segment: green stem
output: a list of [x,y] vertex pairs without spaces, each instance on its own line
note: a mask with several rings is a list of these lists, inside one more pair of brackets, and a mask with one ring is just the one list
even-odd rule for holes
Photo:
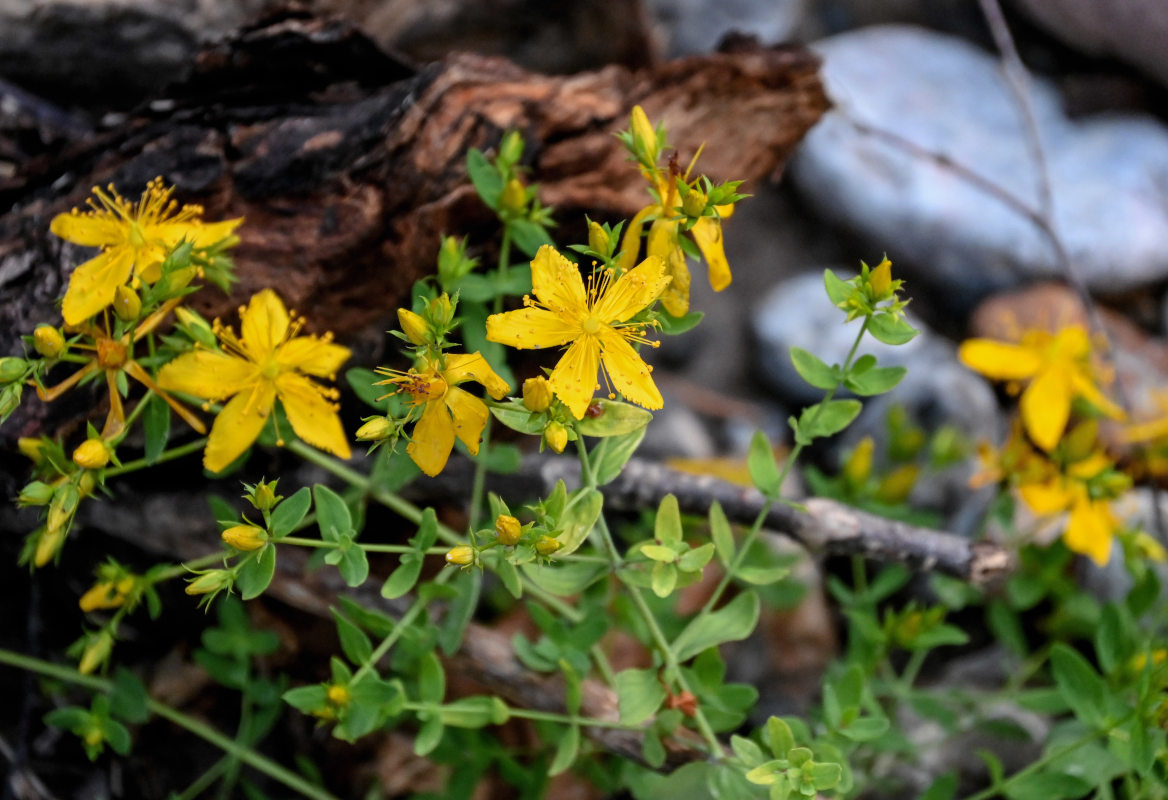
[[199,450],[203,448],[207,441],[207,437],[201,437],[192,441],[163,452],[152,462],[148,461],[145,457],[126,462],[119,466],[109,468],[105,470],[105,478],[113,477],[131,472],[178,458]]
[[201,775],[184,790],[176,796],[173,800],[194,800],[202,795],[220,776],[225,771],[230,760],[227,756],[224,756]]
[[[230,757],[235,758],[304,796],[316,800],[338,800],[335,796],[248,747],[242,746],[205,723],[151,698],[147,698],[147,707],[150,712],[181,727],[218,748]],[[95,692],[111,693],[114,685],[104,679],[83,675],[72,669],[0,648],[0,663],[80,686]]]
[[[610,720],[519,708],[508,706],[508,713],[510,717],[569,725],[577,725],[585,727],[643,731],[645,726],[628,724]],[[415,712],[426,712],[439,715],[445,706],[441,704],[413,703],[405,703],[403,709]]]
[[[400,619],[390,633],[380,642],[367,659],[354,674],[350,683],[354,685],[374,668],[396,642],[409,628],[417,617],[424,611],[429,602],[429,598],[419,597]],[[452,570],[448,570],[439,574],[433,581],[437,584],[442,584],[449,580],[456,573]]]
[[916,680],[928,654],[928,649],[919,649],[913,651],[899,679],[899,687],[901,696],[906,696],[911,692]]

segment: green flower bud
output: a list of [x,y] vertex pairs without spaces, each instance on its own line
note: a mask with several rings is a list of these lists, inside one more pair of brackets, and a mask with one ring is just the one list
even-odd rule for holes
[[0,384],[9,383],[21,379],[24,375],[27,369],[28,362],[24,359],[15,357],[0,358]]
[[52,499],[55,492],[55,488],[47,484],[40,481],[33,481],[23,488],[18,498],[18,503],[25,506],[40,506],[48,504]]
[[500,204],[503,210],[517,214],[525,209],[527,202],[527,193],[525,188],[522,183],[517,178],[513,178],[505,185],[500,198]]
[[611,240],[609,235],[600,224],[594,221],[589,221],[588,228],[588,245],[590,249],[607,257],[611,255]]
[[380,441],[388,438],[391,434],[393,429],[393,425],[387,417],[376,417],[364,423],[356,432],[356,439],[363,441]]
[[185,589],[186,594],[193,596],[207,594],[212,594],[230,586],[233,576],[231,570],[219,569],[205,571],[189,582]]
[[552,555],[562,548],[562,543],[556,539],[549,536],[541,536],[534,546],[539,555],[547,557]]

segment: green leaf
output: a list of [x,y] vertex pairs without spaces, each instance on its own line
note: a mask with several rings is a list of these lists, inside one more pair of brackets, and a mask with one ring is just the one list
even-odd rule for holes
[[710,507],[709,516],[709,522],[712,540],[715,545],[718,557],[723,566],[729,566],[735,554],[735,545],[732,531],[726,515],[719,503],[715,501]]
[[956,773],[951,772],[943,775],[937,778],[921,797],[920,800],[953,800],[956,794],[958,782]]
[[561,544],[561,549],[555,552],[557,557],[572,554],[583,544],[599,517],[603,506],[603,496],[598,490],[590,488],[582,488],[572,493],[567,505],[559,520],[558,530],[555,537]]
[[664,497],[659,505],[656,516],[654,533],[655,539],[665,545],[680,544],[682,540],[682,526],[677,498],[674,494],[669,494]]
[[653,716],[666,699],[666,691],[659,678],[656,670],[648,669],[642,670],[628,669],[616,674],[615,687],[618,698],[618,706],[621,724],[638,725]]
[[608,573],[607,565],[576,562],[567,562],[547,566],[532,564],[525,564],[521,566],[522,573],[540,588],[552,594],[563,597],[576,595]]
[[435,705],[443,701],[445,694],[445,674],[440,661],[432,651],[422,656],[419,662],[418,679],[419,698],[423,703]]
[[330,608],[337,626],[339,641],[343,652],[350,662],[357,666],[364,665],[371,657],[373,648],[370,640],[366,634],[354,624],[339,613],[335,608]]
[[855,288],[846,282],[840,279],[828,268],[824,274],[825,289],[832,303],[838,307],[847,303],[848,299],[856,292]]
[[147,464],[154,464],[166,448],[170,432],[170,408],[162,398],[153,394],[150,398],[143,414],[144,436],[144,456]]
[[356,367],[346,370],[345,375],[347,383],[361,401],[372,408],[384,414],[390,412],[390,397],[384,397],[392,391],[393,386],[375,386],[374,384],[386,378],[367,368]]
[[650,411],[628,403],[599,398],[592,401],[590,408],[599,408],[599,413],[591,412],[577,422],[577,429],[581,434],[592,437],[609,437],[626,435],[644,428],[654,417]]
[[862,409],[862,402],[852,399],[826,401],[809,407],[803,410],[798,423],[798,434],[809,440],[831,436],[845,429],[858,415]]
[[514,219],[506,222],[511,231],[513,243],[523,252],[530,257],[534,257],[540,247],[546,244],[550,245],[554,244],[546,229],[541,225],[525,219]]
[[697,326],[706,314],[696,311],[691,311],[680,317],[675,317],[666,312],[662,312],[657,316],[660,324],[660,331],[665,335],[678,335],[686,332]]
[[1055,680],[1060,692],[1076,716],[1088,726],[1097,727],[1102,723],[1106,713],[1106,687],[1103,681],[1087,661],[1079,653],[1062,643],[1057,643],[1051,650],[1050,661]]
[[751,440],[748,453],[748,468],[753,483],[766,497],[772,498],[776,497],[780,488],[779,484],[780,472],[770,443],[766,436],[760,431],[756,431]]
[[823,791],[832,789],[840,782],[842,775],[842,768],[839,764],[831,763],[815,763],[809,769],[809,771],[814,788],[818,791]]
[[715,546],[711,543],[706,544],[690,550],[683,554],[678,560],[677,567],[684,572],[700,572],[709,562],[713,558]]
[[420,469],[410,457],[403,451],[394,451],[387,447],[382,449],[373,456],[374,462],[369,476],[371,487],[386,493],[395,493],[406,486],[422,474]]
[[235,585],[243,600],[250,600],[262,594],[266,589],[273,579],[276,565],[276,547],[269,542],[247,560],[238,572]]
[[767,722],[767,731],[768,741],[773,757],[780,759],[787,758],[787,754],[795,745],[794,736],[788,724],[782,718],[771,716]]
[[342,578],[350,588],[357,587],[364,583],[369,574],[369,566],[365,551],[352,543],[350,538],[348,546],[340,550],[341,559],[336,565]]
[[283,693],[282,698],[285,702],[303,713],[307,713],[325,707],[328,703],[326,688],[320,685],[311,685],[292,689]]
[[353,527],[351,513],[345,501],[335,492],[326,486],[318,484],[313,487],[318,525],[324,540],[329,541],[337,541],[337,537],[341,534],[351,532]]
[[1071,800],[1082,797],[1092,790],[1092,784],[1075,776],[1053,772],[1037,772],[1006,781],[1003,790],[1008,800]]
[[786,759],[775,759],[759,765],[748,771],[745,777],[752,783],[759,785],[787,785],[786,770],[788,763]]
[[744,640],[754,629],[758,620],[760,607],[758,595],[751,590],[736,597],[721,609],[696,618],[683,630],[674,643],[674,649],[678,662],[684,662],[709,647],[732,641]]
[[767,760],[763,751],[755,741],[738,735],[732,735],[730,739],[731,748],[737,758],[749,767],[758,766]]
[[495,567],[495,573],[509,593],[516,599],[521,599],[523,592],[523,586],[517,568],[507,558],[505,553],[497,550],[497,561]]
[[1020,656],[1025,656],[1029,650],[1025,634],[1017,612],[1006,602],[995,599],[988,604],[986,612],[987,625],[997,640],[1001,642],[1012,652]]
[[414,746],[414,754],[420,757],[424,757],[434,750],[441,741],[444,731],[444,726],[441,719],[437,717],[433,717],[425,722],[420,729],[415,739]]
[[790,347],[789,351],[791,360],[796,370],[805,381],[816,388],[827,390],[834,389],[838,384],[840,380],[838,369],[830,366],[810,352],[798,347]]
[[886,344],[893,345],[900,345],[912,340],[920,332],[915,329],[903,318],[897,318],[887,313],[875,313],[869,320],[867,330],[874,338]]
[[445,726],[474,729],[493,724],[498,725],[506,723],[510,716],[509,709],[501,699],[493,696],[479,695],[459,699],[442,707],[439,712],[439,717]]
[[513,398],[489,407],[492,414],[498,421],[506,427],[521,433],[536,435],[542,433],[546,422],[544,415],[531,412],[523,405],[522,400]]
[[502,177],[497,167],[490,163],[482,151],[473,148],[468,151],[466,165],[468,175],[476,191],[485,204],[493,210],[497,210],[501,193],[503,189]]
[[482,573],[476,570],[463,571],[449,586],[456,591],[456,595],[449,604],[441,626],[438,642],[444,653],[450,655],[457,651],[461,645],[463,636],[477,607],[482,585]]
[[1121,612],[1121,608],[1112,603],[1108,603],[1103,608],[1099,625],[1096,631],[1095,648],[1104,674],[1111,674],[1127,661],[1131,653],[1131,638],[1126,619]]
[[312,501],[311,491],[306,487],[302,487],[297,492],[281,501],[271,513],[270,522],[270,528],[272,535],[278,538],[288,535],[299,525],[310,509]]
[[560,738],[554,757],[548,771],[548,776],[554,776],[562,773],[572,766],[576,759],[579,750],[580,740],[580,733],[578,725],[571,725]]
[[849,374],[844,381],[845,387],[854,393],[861,396],[871,396],[886,393],[895,387],[903,378],[907,372],[907,368],[902,366],[882,367],[873,368],[860,374]]
[[678,558],[677,553],[673,548],[660,545],[645,545],[641,547],[641,551],[644,555],[653,560],[664,563],[672,563]]
[[118,667],[115,674],[110,700],[111,713],[128,722],[136,724],[144,722],[150,717],[147,704],[148,696],[146,688],[142,681],[124,667]]
[[646,428],[642,427],[629,433],[610,437],[602,440],[592,453],[592,464],[598,485],[605,485],[619,476],[625,465],[635,452],[645,435]]
[[672,563],[656,563],[651,574],[651,588],[655,595],[661,598],[668,597],[673,591],[677,584],[677,570]]
[[852,741],[862,742],[876,739],[882,736],[889,730],[890,722],[886,717],[872,717],[861,717],[853,720],[846,725],[839,728],[840,734]]
[[423,564],[423,557],[416,553],[407,553],[402,555],[399,565],[390,575],[382,586],[381,596],[387,599],[394,599],[402,597],[412,589],[418,580]]
[[124,756],[128,754],[131,748],[131,736],[126,727],[113,719],[106,718],[102,720],[100,726],[103,736],[115,753]]
[[790,568],[780,566],[772,567],[742,566],[735,573],[735,577],[739,580],[754,585],[764,586],[773,584],[786,577],[790,572]]

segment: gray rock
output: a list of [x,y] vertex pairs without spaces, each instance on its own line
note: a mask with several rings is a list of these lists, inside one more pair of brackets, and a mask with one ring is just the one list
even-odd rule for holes
[[[1037,202],[1036,172],[1028,151],[1021,117],[993,56],[962,40],[910,27],[885,25],[828,38],[815,47],[826,59],[823,73],[836,106],[810,133],[790,167],[796,185],[820,213],[871,240],[873,251],[885,250],[910,277],[939,292],[952,311],[965,312],[985,294],[1058,271],[1049,242],[1025,217],[930,158],[909,152],[856,129],[850,120],[891,131],[929,152],[939,153],[977,172],[1033,207]],[[1168,129],[1148,117],[1128,115],[1072,121],[1063,114],[1054,87],[1037,79],[1032,85],[1035,113],[1049,164],[1056,225],[1072,259],[1092,288],[1110,292],[1142,286],[1168,276]]]
[[1168,49],[1164,46],[1168,38],[1168,5],[1161,0],[1109,0],[1103,3],[1096,0],[1016,0],[1015,4],[1042,26],[1064,41],[1090,55],[1117,58],[1138,67],[1168,87]]
[[753,35],[766,44],[787,40],[799,25],[803,17],[807,0],[722,0],[716,3],[705,0],[648,0],[647,6],[653,20],[655,32],[667,57],[676,57],[713,51],[726,34],[733,32]]

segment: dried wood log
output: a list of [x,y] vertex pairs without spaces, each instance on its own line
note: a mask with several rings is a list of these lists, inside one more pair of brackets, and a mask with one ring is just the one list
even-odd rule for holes
[[[548,77],[526,71],[503,59],[458,54],[414,73],[343,22],[289,15],[241,33],[202,53],[189,80],[110,127],[91,132],[63,127],[67,143],[19,165],[16,174],[0,181],[0,203],[13,208],[0,219],[0,353],[18,349],[17,337],[37,323],[57,319],[55,300],[85,253],[47,233],[52,216],[82,203],[93,185],[113,182],[130,197],[156,174],[177,186],[182,200],[204,204],[208,218],[247,217],[235,255],[240,281],[231,299],[209,289],[196,297],[195,306],[212,316],[228,311],[257,288],[276,285],[290,305],[335,330],[339,339],[373,356],[392,311],[416,279],[432,270],[441,233],[467,233],[480,251],[497,233],[489,212],[475,197],[464,172],[467,148],[491,149],[508,129],[520,129],[530,143],[524,158],[544,202],[557,206],[565,237],[583,233],[581,211],[603,219],[629,217],[647,200],[641,180],[613,136],[637,102],[669,126],[672,142],[686,158],[708,141],[701,167],[713,177],[760,180],[777,172],[800,138],[828,107],[813,56],[801,48],[753,49],[689,58],[634,72],[616,66],[566,77]],[[44,427],[34,419],[16,417],[2,431],[0,445]]]

